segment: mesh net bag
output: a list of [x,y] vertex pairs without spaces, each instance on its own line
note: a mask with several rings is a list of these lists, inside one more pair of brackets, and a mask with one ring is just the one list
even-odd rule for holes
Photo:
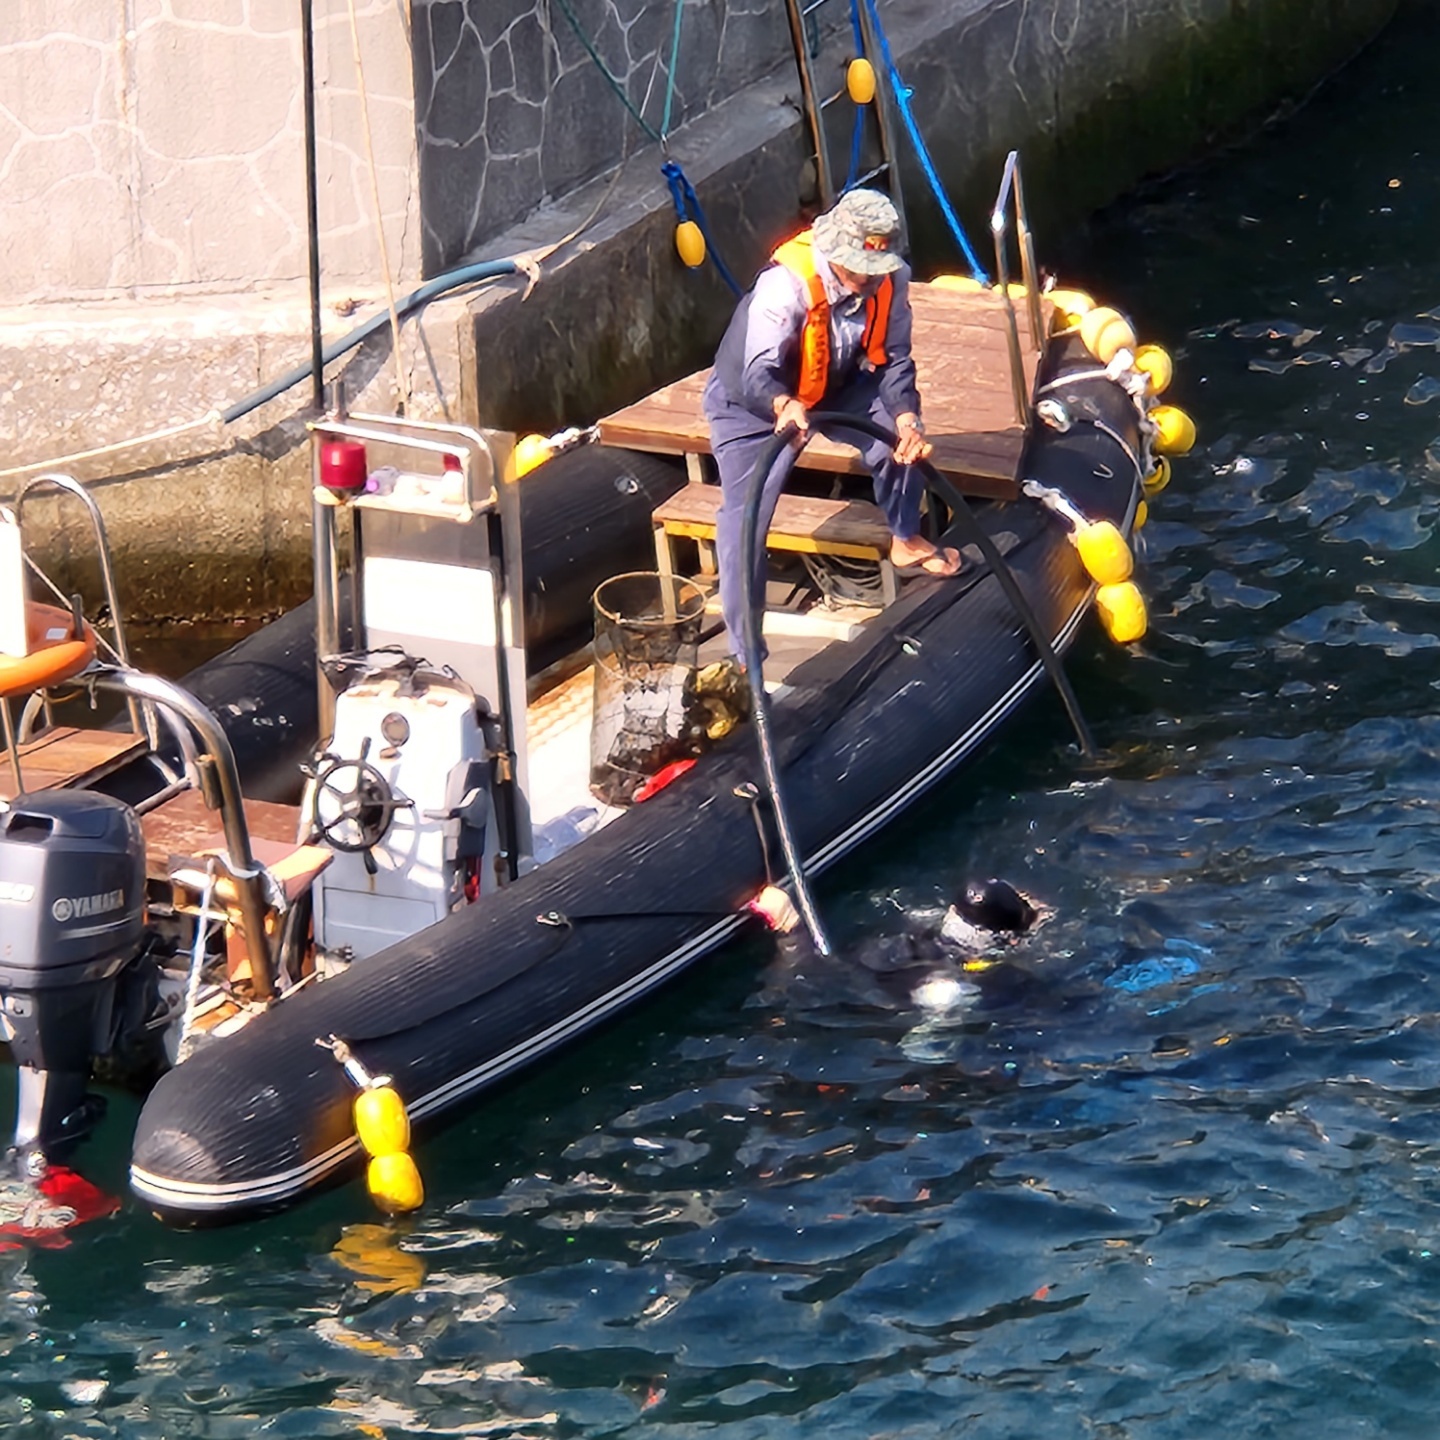
[[694,713],[696,660],[705,604],[704,593],[690,581],[650,572],[632,572],[607,579],[595,592],[594,697],[590,773],[591,791],[607,805],[628,805],[645,781],[671,763],[698,754],[704,742],[704,730],[696,724]]

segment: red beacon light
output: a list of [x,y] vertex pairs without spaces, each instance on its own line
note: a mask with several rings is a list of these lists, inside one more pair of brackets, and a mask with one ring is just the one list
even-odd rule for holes
[[324,439],[320,448],[319,482],[329,490],[351,495],[365,490],[368,474],[365,446],[356,440]]

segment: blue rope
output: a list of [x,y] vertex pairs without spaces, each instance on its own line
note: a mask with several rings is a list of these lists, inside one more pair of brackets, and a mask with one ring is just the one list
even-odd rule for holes
[[743,292],[715,248],[706,219],[695,191],[677,162],[670,160],[660,167],[670,190],[678,220],[693,219],[705,240],[707,253],[724,281],[735,295],[740,296]]
[[875,32],[895,100],[927,179],[951,230],[976,280],[988,285],[989,277],[972,250],[949,200],[918,127],[909,102],[913,92],[903,85],[877,11],[876,0],[865,0]]

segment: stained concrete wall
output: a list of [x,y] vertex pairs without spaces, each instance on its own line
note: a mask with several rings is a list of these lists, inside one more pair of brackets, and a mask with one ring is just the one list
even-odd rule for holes
[[[260,289],[307,276],[301,47],[296,0],[5,0],[0,6],[0,305]],[[347,4],[324,0],[316,5],[317,145],[326,271],[335,283],[375,280],[382,272],[360,87]],[[419,274],[418,168],[406,0],[355,0],[361,59],[388,256],[401,278]]]
[[[83,140],[73,177],[27,181],[27,204],[4,211],[0,267],[11,298],[53,298],[0,311],[0,495],[50,457],[86,479],[130,477],[104,489],[132,610],[150,614],[242,614],[290,604],[305,587],[308,471],[303,449],[305,386],[225,428],[205,416],[308,355],[298,246],[302,221],[293,0],[127,0],[101,10],[89,0],[10,0],[0,11],[0,147],[5,175],[45,174],[38,157]],[[528,430],[588,421],[707,359],[733,302],[712,268],[689,273],[674,258],[671,208],[652,143],[615,168],[638,131],[563,22],[560,0],[356,0],[371,26],[413,25],[419,106],[392,74],[396,105],[384,139],[397,181],[401,274],[416,261],[410,192],[424,193],[426,261],[542,252],[538,283],[502,282],[435,304],[402,332],[398,378],[384,329],[342,363],[365,408],[390,410],[405,391],[413,413]],[[1393,0],[885,0],[880,9],[947,184],[977,235],[1006,150],[1021,148],[1032,202],[1051,229],[1318,79],[1356,51],[1394,12]],[[731,269],[746,279],[815,197],[794,71],[769,64],[779,5],[760,0],[685,0],[685,35],[707,38],[698,59],[681,50],[670,152],[686,166]],[[323,107],[327,337],[337,336],[382,301],[364,254],[359,115]],[[674,10],[667,0],[567,0],[639,111],[658,123]],[[193,165],[223,178],[234,245],[193,241],[213,213],[172,208],[188,130],[207,139]],[[150,143],[137,53],[154,42],[197,80],[180,88],[167,147]],[[919,267],[960,268],[911,159],[901,165]],[[83,75],[97,121],[71,96],[42,127],[46,88],[29,68],[55,30],[76,59],[41,76]],[[339,0],[317,0],[327,85],[354,96],[348,25]],[[251,135],[209,125],[250,99],[245,83],[282,104],[280,128]],[[251,218],[267,236],[245,276],[275,282],[240,292],[206,264],[249,243]],[[76,527],[37,510],[33,543],[53,553],[80,546]],[[103,290],[106,299],[60,305],[57,275],[72,261]],[[233,37],[244,37],[245,77],[218,75],[214,58]],[[181,424],[184,432],[97,456],[65,457]],[[835,83],[843,56],[827,53],[821,83]],[[271,172],[242,163],[252,151],[275,161]],[[418,161],[394,160],[418,134]],[[244,183],[271,174],[261,200]]]

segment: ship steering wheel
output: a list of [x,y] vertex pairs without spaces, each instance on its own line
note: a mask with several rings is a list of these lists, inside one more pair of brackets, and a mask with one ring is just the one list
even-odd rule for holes
[[[382,839],[390,827],[396,810],[413,807],[413,801],[397,797],[384,775],[365,758],[369,748],[368,738],[359,759],[337,758],[315,774],[313,804],[315,835],[335,850],[344,853],[367,852]],[[324,812],[330,812],[330,819],[323,818]]]

